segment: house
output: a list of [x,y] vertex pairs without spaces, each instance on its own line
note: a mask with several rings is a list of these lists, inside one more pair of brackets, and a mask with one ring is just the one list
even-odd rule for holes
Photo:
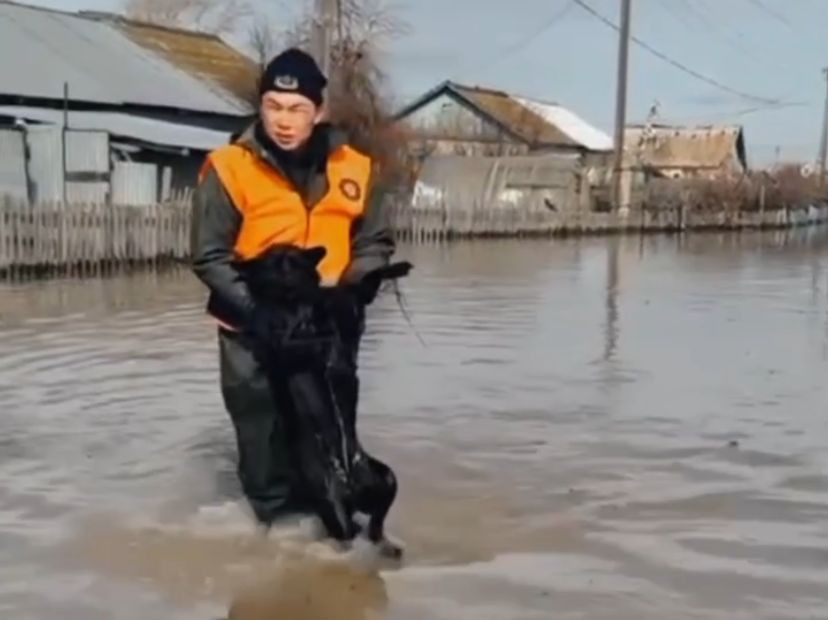
[[481,208],[489,214],[517,208],[528,227],[543,225],[551,214],[590,207],[593,187],[600,186],[613,152],[613,139],[562,105],[515,95],[503,91],[446,81],[405,106],[394,115],[394,122],[407,143],[417,176],[413,186],[411,204],[414,209],[444,210],[449,220],[471,225]]
[[626,164],[629,168],[668,178],[709,178],[720,175],[739,174],[746,172],[747,166],[744,132],[742,126],[696,126],[692,127],[663,125],[633,125],[625,128],[625,154]]
[[450,81],[445,81],[395,113],[394,118],[408,139],[414,153],[422,157],[435,154],[499,156],[533,154],[576,154],[604,160],[610,155],[614,144],[612,138],[568,109],[558,104],[528,98],[493,89],[463,85]]
[[58,200],[66,194],[78,200],[110,200],[130,202],[162,199],[176,190],[192,187],[205,153],[227,141],[250,118],[258,71],[256,63],[214,35],[136,22],[112,14],[92,12],[69,13],[0,0],[0,107],[0,128],[14,132],[25,143],[27,155],[26,172],[30,199]]

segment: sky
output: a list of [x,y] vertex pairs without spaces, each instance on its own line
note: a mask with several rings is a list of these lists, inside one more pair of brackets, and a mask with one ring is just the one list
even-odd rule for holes
[[[818,151],[827,83],[822,70],[828,63],[828,0],[632,0],[632,36],[641,43],[630,43],[627,123],[643,122],[657,102],[656,122],[690,124],[742,124],[750,164],[756,166],[788,161],[814,161]],[[408,31],[387,44],[383,67],[390,78],[388,86],[397,101],[406,103],[446,79],[507,91],[562,104],[611,136],[614,130],[618,32],[585,9],[580,1],[614,24],[618,24],[621,0],[388,0]],[[65,10],[120,10],[124,0],[19,0]],[[302,0],[249,0],[278,24],[296,11]]]

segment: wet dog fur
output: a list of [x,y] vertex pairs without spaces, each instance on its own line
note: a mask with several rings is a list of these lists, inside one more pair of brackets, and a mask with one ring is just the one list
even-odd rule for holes
[[[385,521],[397,494],[397,480],[391,467],[367,453],[358,440],[356,429],[358,382],[355,370],[331,361],[332,345],[334,358],[343,339],[359,339],[361,321],[348,297],[351,293],[343,287],[321,287],[316,265],[324,256],[324,249],[303,250],[287,246],[276,246],[259,257],[236,264],[258,306],[271,310],[277,324],[281,321],[287,332],[299,333],[310,324],[309,342],[322,331],[319,343],[303,346],[301,334],[292,347],[283,341],[264,343],[269,351],[264,360],[277,403],[285,404],[288,442],[305,497],[331,537],[340,542],[350,542],[360,533],[382,550],[382,554],[399,560],[403,549],[388,540],[385,534]],[[386,274],[374,274],[376,278],[404,276],[410,268],[409,263],[398,263]],[[367,516],[367,521],[360,524],[359,514]]]

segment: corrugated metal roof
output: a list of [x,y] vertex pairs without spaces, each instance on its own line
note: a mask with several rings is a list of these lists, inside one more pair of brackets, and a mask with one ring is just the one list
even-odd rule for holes
[[[69,82],[70,99],[111,104],[131,104],[161,106],[241,116],[249,111],[249,106],[239,95],[228,90],[225,85],[187,71],[187,63],[172,63],[170,54],[160,54],[149,45],[139,45],[116,21],[15,4],[0,0],[0,59],[0,93],[42,98],[63,99],[63,82]],[[200,35],[204,45],[211,48],[224,44],[218,38]]]
[[503,91],[486,88],[467,86],[450,81],[446,81],[404,108],[394,116],[400,120],[438,97],[447,93],[500,126],[519,139],[533,147],[556,146],[576,147],[594,151],[609,151],[614,147],[612,138],[563,106],[516,96]]
[[480,211],[518,206],[548,214],[548,209],[543,202],[544,197],[561,208],[568,208],[574,186],[574,173],[577,166],[577,155],[536,155],[478,158],[459,155],[442,155],[430,156],[425,159],[418,175],[412,198],[412,207],[430,209],[439,208],[455,214],[454,218],[460,217]]
[[487,89],[466,87],[455,85],[454,91],[459,93],[481,111],[487,114],[519,137],[528,144],[535,146],[550,144],[574,146],[579,146],[576,142],[556,127],[548,122],[538,114],[514,100],[506,93]]
[[[105,131],[111,135],[136,139],[149,143],[166,146],[187,148],[205,151],[211,150],[229,141],[231,133],[156,120],[120,112],[68,111],[69,128]],[[19,106],[0,106],[0,114],[28,120],[62,125],[63,120],[62,110]]]
[[177,29],[165,28],[124,19],[118,19],[113,24],[140,46],[162,57],[177,67],[198,78],[206,84],[213,84],[221,91],[232,93],[236,97],[246,101],[254,100],[258,89],[259,69],[255,63],[219,38],[205,34]]
[[511,96],[516,101],[536,113],[547,122],[569,137],[573,141],[595,151],[605,151],[613,149],[613,139],[607,134],[591,125],[570,110],[559,105],[526,98]]
[[640,126],[630,126],[625,129],[625,151],[632,162],[640,162],[654,168],[718,169],[732,164],[741,167],[746,166],[744,148],[743,129],[738,126],[704,126],[694,127],[653,125],[648,127]]

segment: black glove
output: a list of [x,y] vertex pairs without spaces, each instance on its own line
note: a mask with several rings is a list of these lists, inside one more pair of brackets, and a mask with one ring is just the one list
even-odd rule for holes
[[324,311],[335,326],[341,337],[349,338],[361,332],[365,314],[365,305],[354,284],[348,285],[338,285],[327,290]]
[[368,274],[360,281],[352,285],[352,292],[357,302],[364,306],[370,305],[375,299],[381,285],[381,279],[373,276],[372,274]]
[[354,283],[352,286],[357,297],[364,306],[370,305],[375,299],[383,281],[388,280],[392,280],[404,277],[408,274],[412,267],[411,263],[405,261],[401,261],[382,267],[370,271],[363,275],[361,279]]

